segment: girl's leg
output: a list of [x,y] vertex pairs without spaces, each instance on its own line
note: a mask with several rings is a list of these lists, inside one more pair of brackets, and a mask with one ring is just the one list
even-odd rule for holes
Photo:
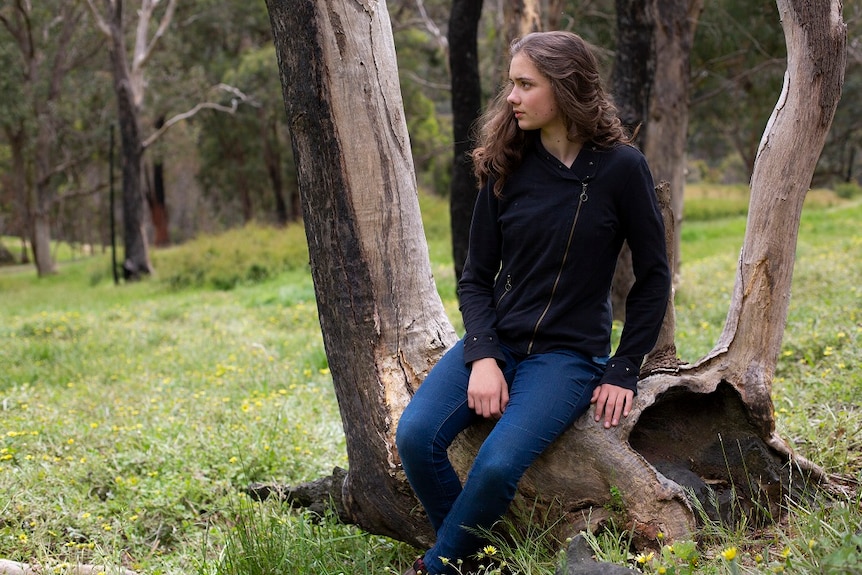
[[467,388],[470,371],[463,361],[463,343],[459,342],[448,351],[434,367],[419,388],[401,416],[396,435],[396,443],[403,467],[412,488],[422,504],[435,531],[439,529],[462,489],[461,483],[449,460],[447,450],[453,439],[476,419],[476,414],[467,407]]
[[518,482],[531,463],[589,407],[591,395],[603,372],[602,363],[572,352],[555,352],[528,356],[519,363],[510,390],[510,400],[506,410],[480,448],[464,486],[437,532],[437,543],[424,557],[429,573],[445,573],[440,557],[454,560],[467,557],[477,552],[482,544],[481,538],[464,528],[489,528],[505,513],[515,494]]

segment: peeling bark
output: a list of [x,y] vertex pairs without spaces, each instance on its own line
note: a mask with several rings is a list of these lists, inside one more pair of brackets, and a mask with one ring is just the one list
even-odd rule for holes
[[292,0],[268,0],[296,165],[322,333],[345,430],[350,467],[342,488],[344,507],[353,521],[367,530],[422,544],[432,539],[431,528],[415,518],[417,503],[399,465],[394,440],[397,421],[415,389],[439,356],[456,340],[433,282],[418,204],[418,196],[400,92],[390,23],[384,4],[375,2]]

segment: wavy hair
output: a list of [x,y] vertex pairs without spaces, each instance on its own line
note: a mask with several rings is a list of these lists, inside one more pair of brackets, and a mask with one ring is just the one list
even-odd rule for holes
[[[610,147],[619,143],[631,143],[631,138],[621,124],[616,108],[604,90],[599,73],[597,61],[590,45],[575,33],[561,31],[531,33],[513,42],[510,49],[510,57],[520,54],[525,55],[550,82],[553,94],[567,128],[569,141],[591,141],[603,147]],[[472,153],[473,168],[478,181],[483,186],[493,179],[495,194],[499,197],[506,181],[521,163],[525,147],[535,135],[520,129],[514,116],[511,104],[506,100],[512,88],[510,82],[500,92],[480,120],[477,146]]]

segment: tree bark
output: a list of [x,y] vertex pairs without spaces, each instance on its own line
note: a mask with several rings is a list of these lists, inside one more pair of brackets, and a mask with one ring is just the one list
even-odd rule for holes
[[124,260],[122,266],[125,280],[138,280],[152,272],[144,226],[145,199],[142,187],[142,159],[144,151],[139,117],[142,98],[142,80],[131,73],[127,60],[125,30],[123,22],[123,0],[116,0],[113,6],[109,6],[108,19],[104,22],[108,28],[109,49],[115,94],[117,98],[118,116],[121,150]]
[[118,121],[121,145],[121,153],[124,259],[122,266],[125,280],[138,280],[152,272],[144,226],[144,196],[141,184],[141,174],[143,150],[138,115],[127,67],[124,46],[125,39],[121,27],[122,16],[119,8],[121,0],[118,4],[118,14],[114,24],[117,28],[112,37],[112,43],[110,52],[118,110]]
[[[585,414],[525,474],[511,512],[516,523],[544,518],[563,536],[610,517],[632,533],[637,546],[655,543],[660,532],[670,540],[691,537],[698,521],[686,489],[718,504],[706,511],[729,521],[740,511],[761,522],[780,517],[786,497],[801,497],[807,481],[827,482],[821,469],[793,453],[775,431],[770,389],[786,319],[795,246],[802,202],[834,114],[843,81],[846,39],[839,0],[813,5],[805,0],[778,0],[788,47],[786,84],[763,139],[752,183],[752,204],[735,287],[724,332],[712,353],[692,366],[649,364],[631,413],[618,428],[606,430]],[[268,4],[279,61],[284,98],[295,150],[312,268],[324,340],[347,439],[350,469],[341,489],[348,517],[367,530],[424,546],[434,538],[399,468],[393,435],[401,411],[426,372],[455,338],[431,279],[400,98],[391,32],[384,4],[366,0],[268,0]],[[464,476],[491,422],[464,432],[449,452],[457,471]]]
[[122,162],[123,216],[124,226],[123,233],[125,257],[122,267],[126,280],[138,280],[152,272],[147,240],[144,225],[146,200],[142,178],[144,148],[174,123],[174,119],[169,120],[154,134],[144,141],[140,122],[146,83],[144,70],[155,48],[172,21],[177,0],[169,0],[154,32],[150,35],[153,15],[159,2],[155,0],[141,0],[140,7],[136,12],[137,19],[131,63],[127,57],[126,48],[125,26],[123,14],[124,0],[104,0],[105,12],[101,12],[95,7],[94,0],[87,0],[97,25],[107,38],[109,49],[114,88],[117,99]]
[[653,89],[650,95],[647,129],[643,142],[644,152],[656,181],[666,180],[670,183],[672,203],[675,219],[674,252],[678,255],[672,262],[672,270],[676,279],[679,274],[680,235],[682,225],[686,162],[685,157],[689,113],[690,55],[698,19],[703,6],[703,0],[654,0],[655,27],[654,31],[656,63]]
[[400,92],[391,28],[385,4],[369,0],[267,0],[296,163],[312,271],[325,347],[344,425],[350,469],[343,486],[345,508],[353,521],[367,530],[423,545],[434,537],[427,522],[417,519],[418,505],[401,470],[393,439],[397,422],[412,393],[439,356],[456,340],[433,282],[418,204],[418,196]]
[[[152,179],[146,197],[154,230],[154,242],[157,247],[165,247],[170,245],[169,218],[166,200],[166,192],[164,178],[164,159],[160,157],[153,161],[151,169]],[[165,125],[165,116],[160,114],[154,125],[157,131]]]
[[506,23],[504,40],[507,40],[503,50],[508,48],[509,43],[532,32],[540,31],[542,27],[541,11],[540,0],[511,0],[504,3],[504,19]]
[[618,109],[620,118],[624,126],[633,131],[638,128],[647,129],[641,125],[647,120],[650,99],[655,73],[656,60],[654,40],[655,17],[652,0],[616,0],[616,21],[617,41],[612,79],[614,102]]
[[[621,121],[633,133],[637,131],[641,143],[648,128],[647,119],[651,92],[655,76],[656,55],[654,42],[655,12],[652,0],[616,0],[616,20],[617,42],[612,79],[614,102],[618,109]],[[611,302],[614,320],[625,321],[626,298],[634,282],[630,249],[625,243],[617,262],[611,293]]]
[[482,100],[478,58],[478,26],[482,10],[482,0],[454,0],[450,14],[448,34],[454,145],[454,154],[450,201],[450,223],[452,239],[452,250],[456,281],[460,280],[468,250],[470,224],[478,190],[469,155],[475,145],[472,129],[482,110]]
[[284,193],[283,173],[281,153],[281,146],[278,131],[278,118],[268,109],[262,107],[258,111],[258,117],[261,128],[261,138],[263,149],[263,155],[275,202],[276,222],[281,226],[285,225],[292,219],[289,215]]

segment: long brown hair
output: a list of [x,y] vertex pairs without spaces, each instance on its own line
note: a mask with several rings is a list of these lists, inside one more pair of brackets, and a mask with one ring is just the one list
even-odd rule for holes
[[[618,143],[630,143],[630,138],[619,120],[616,108],[604,91],[599,74],[597,61],[590,45],[575,33],[561,31],[531,33],[511,44],[510,57],[520,53],[528,57],[540,73],[550,81],[554,96],[566,124],[569,140],[591,141],[603,147],[610,147]],[[512,87],[508,85],[502,89],[481,119],[477,146],[472,153],[474,172],[482,187],[493,177],[495,194],[499,196],[507,179],[521,163],[528,133],[519,128],[511,106],[507,99]]]

